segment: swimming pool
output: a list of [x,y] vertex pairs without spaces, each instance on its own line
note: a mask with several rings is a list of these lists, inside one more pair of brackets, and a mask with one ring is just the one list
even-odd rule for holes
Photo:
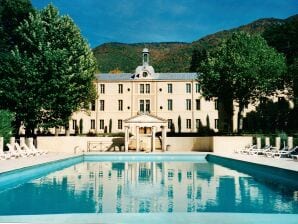
[[221,212],[230,213],[247,213],[298,214],[298,192],[297,185],[292,185],[270,181],[264,177],[249,175],[243,171],[239,172],[235,167],[231,168],[206,160],[204,156],[171,156],[141,155],[139,156],[89,156],[79,157],[30,169],[0,175],[0,215],[25,215],[85,213],[107,214],[122,213],[126,214],[147,213],[172,214]]

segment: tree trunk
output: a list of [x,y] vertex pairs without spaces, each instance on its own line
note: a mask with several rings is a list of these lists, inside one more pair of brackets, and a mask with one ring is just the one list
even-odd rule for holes
[[65,127],[65,134],[66,136],[70,136],[70,131],[69,127],[67,127],[69,128]]
[[55,136],[58,136],[59,134],[59,128],[57,127],[55,127]]
[[243,126],[243,115],[244,105],[243,103],[239,103],[239,109],[237,117],[237,132],[240,133],[242,132]]
[[219,97],[218,100],[218,109],[219,127],[219,131],[224,133],[228,133],[229,134],[233,132],[233,100],[230,98],[229,100],[228,97]]

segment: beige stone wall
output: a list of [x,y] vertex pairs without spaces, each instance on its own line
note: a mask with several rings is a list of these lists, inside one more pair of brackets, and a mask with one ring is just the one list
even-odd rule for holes
[[252,144],[253,140],[253,138],[248,136],[215,136],[217,137],[213,137],[213,152],[216,153],[220,154],[225,153],[223,154],[234,153],[236,149],[237,150],[243,149],[246,145]]
[[[214,137],[167,137],[168,151],[179,152],[195,151],[210,152],[214,152],[220,154],[234,153],[234,151],[244,148],[248,144],[252,144],[252,137],[226,136],[216,136]],[[55,152],[74,153],[74,149],[78,146],[77,152],[80,151],[87,151],[88,142],[92,144],[91,148],[95,151],[103,150],[101,151],[114,151],[114,149],[118,151],[120,145],[124,144],[123,138],[119,137],[94,137],[66,136],[60,137],[37,137],[37,146],[39,149],[51,152]]]
[[185,151],[204,151],[211,152],[212,150],[213,141],[213,137],[167,137],[167,143],[169,146],[168,151],[182,152]]
[[97,143],[92,145],[92,147],[96,147],[95,149],[97,150],[102,149],[102,151],[105,151],[109,149],[119,138],[106,137],[91,137],[69,136],[63,136],[55,137],[49,136],[51,137],[38,137],[37,140],[37,146],[40,150],[52,152],[74,153],[74,149],[78,146],[77,152],[86,151],[87,151],[87,146],[88,142],[90,142]]

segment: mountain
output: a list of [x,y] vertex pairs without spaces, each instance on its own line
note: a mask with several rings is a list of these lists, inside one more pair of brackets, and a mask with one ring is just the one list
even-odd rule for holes
[[134,72],[135,68],[142,63],[140,56],[143,48],[146,47],[150,49],[150,64],[154,67],[156,72],[189,72],[190,65],[193,51],[195,49],[204,47],[204,48],[209,49],[219,44],[221,40],[229,36],[232,32],[239,31],[243,31],[254,34],[257,33],[262,34],[264,30],[272,26],[282,24],[289,20],[296,19],[298,15],[294,15],[286,19],[276,19],[274,18],[260,19],[248,24],[235,28],[218,32],[204,37],[191,43],[179,42],[146,43],[127,44],[121,43],[105,43],[93,49],[93,52],[98,64],[98,70],[102,73],[107,73],[113,70],[119,70],[123,72]]

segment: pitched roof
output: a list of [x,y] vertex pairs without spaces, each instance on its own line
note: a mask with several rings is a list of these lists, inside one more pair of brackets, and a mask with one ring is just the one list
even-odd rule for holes
[[[143,79],[146,80],[195,80],[197,77],[197,73],[155,73],[150,77]],[[142,79],[135,79],[135,75],[130,73],[112,74],[107,73],[104,73],[100,74],[96,74],[95,76],[97,80],[108,81],[119,81],[138,80],[144,80]]]
[[123,121],[126,123],[167,123],[167,120],[164,119],[154,115],[145,113],[143,114],[139,114],[129,118]]

